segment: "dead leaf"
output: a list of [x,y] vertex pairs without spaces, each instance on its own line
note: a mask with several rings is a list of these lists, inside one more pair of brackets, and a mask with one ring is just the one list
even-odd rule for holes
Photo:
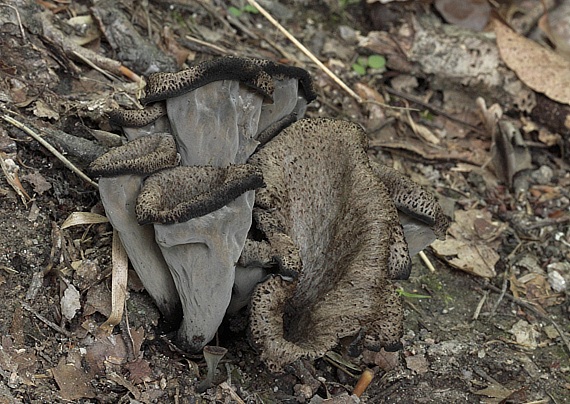
[[60,119],[60,116],[58,112],[57,112],[42,100],[38,100],[35,104],[33,111],[34,115],[40,118],[45,118],[49,119],[58,120]]
[[20,181],[18,174],[20,168],[14,161],[13,159],[7,158],[3,152],[0,152],[0,165],[7,181],[21,198],[22,202],[26,205],[29,200],[31,199],[23,187]]
[[519,130],[515,128],[511,122],[504,120],[500,120],[498,124],[500,130],[496,132],[492,148],[493,160],[493,167],[498,178],[499,178],[512,189],[513,184],[513,178],[518,172],[532,168],[531,158],[530,153]]
[[66,358],[62,357],[59,362],[57,367],[52,369],[52,373],[57,384],[60,389],[61,397],[65,400],[78,400],[82,398],[94,398],[96,395],[90,383],[91,377],[82,369],[78,368],[73,364],[68,364]]
[[103,316],[108,317],[111,312],[111,292],[107,286],[104,282],[102,282],[93,286],[89,288],[84,306],[84,316],[89,316],[97,312],[101,313]]
[[447,260],[450,265],[472,274],[486,278],[490,278],[496,275],[494,267],[500,257],[496,250],[500,242],[500,237],[508,225],[493,220],[489,211],[472,209],[468,211],[455,211],[455,219],[448,231],[449,235],[445,241],[436,240],[431,245],[437,254]]
[[104,223],[108,222],[108,217],[99,214],[88,212],[72,212],[69,216],[64,222],[61,227],[62,230],[76,225],[95,224]]
[[123,338],[119,335],[114,335],[114,334],[107,337],[96,337],[95,341],[86,348],[85,360],[90,369],[97,374],[104,374],[108,366],[115,365],[121,365],[127,363],[127,350]]
[[73,319],[77,311],[81,309],[80,296],[79,292],[74,285],[67,281],[64,282],[68,285],[67,286],[62,297],[60,301],[62,315],[69,321]]
[[379,92],[373,88],[361,83],[355,83],[355,92],[362,98],[364,106],[368,113],[368,121],[366,119],[367,131],[377,130],[386,120],[385,107],[385,100]]
[[529,349],[533,350],[537,348],[538,344],[538,339],[541,333],[535,329],[535,327],[524,320],[521,319],[516,323],[512,326],[509,332],[514,335],[517,344]]
[[33,173],[22,175],[21,179],[27,182],[33,186],[33,191],[40,195],[52,188],[52,186],[37,170]]
[[419,374],[425,374],[428,370],[428,364],[427,360],[424,355],[418,354],[419,355],[409,356],[405,358],[407,368]]
[[493,402],[497,402],[500,400],[504,399],[512,394],[513,391],[506,388],[499,384],[493,384],[483,389],[473,392],[478,395],[482,395],[493,398],[500,399]]
[[70,18],[65,22],[69,25],[74,28],[74,33],[68,36],[69,40],[73,42],[77,45],[82,46],[91,42],[96,39],[100,38],[101,34],[95,23],[90,15],[83,15]]
[[128,256],[116,230],[113,231],[112,254],[112,286],[111,297],[112,303],[111,312],[106,322],[99,327],[99,331],[105,335],[110,335],[114,327],[120,322],[123,315],[127,291],[128,269]]
[[125,367],[129,372],[128,380],[135,384],[139,384],[144,382],[148,382],[152,381],[152,371],[149,362],[143,359],[139,359],[135,361],[127,363]]
[[507,66],[516,73],[519,78],[530,88],[545,95],[555,101],[566,104],[570,104],[570,60],[563,57],[531,40],[519,35],[501,22],[493,18],[492,24],[497,38],[497,44],[501,57]]

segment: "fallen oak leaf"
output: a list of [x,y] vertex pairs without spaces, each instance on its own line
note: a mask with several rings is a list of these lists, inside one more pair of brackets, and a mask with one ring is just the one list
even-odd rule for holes
[[531,40],[519,35],[497,19],[493,19],[492,25],[496,35],[500,56],[508,67],[515,72],[522,82],[532,89],[545,95],[555,101],[566,104],[570,104],[570,60],[563,57]]

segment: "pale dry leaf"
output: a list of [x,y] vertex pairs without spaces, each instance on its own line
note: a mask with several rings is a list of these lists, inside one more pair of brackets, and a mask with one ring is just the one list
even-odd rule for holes
[[60,301],[61,310],[62,314],[68,321],[72,320],[75,316],[76,312],[81,309],[80,296],[79,292],[74,285],[66,281],[67,286],[64,292],[63,296]]
[[516,343],[527,348],[532,349],[536,349],[538,345],[538,339],[540,336],[540,332],[536,330],[534,326],[522,319],[516,323],[512,326],[509,332],[515,336]]
[[115,325],[119,324],[122,317],[127,294],[128,266],[128,256],[116,230],[113,231],[112,254],[112,262],[113,266],[112,273],[112,303],[111,314],[105,323],[100,326],[100,332],[104,335],[110,335]]
[[474,392],[474,394],[483,395],[489,397],[499,399],[493,402],[498,402],[501,400],[506,398],[511,395],[513,391],[506,388],[499,384],[493,384],[485,388]]
[[527,38],[521,36],[499,21],[493,20],[493,26],[497,39],[497,44],[501,57],[507,66],[516,73],[519,78],[530,88],[545,95],[555,101],[566,104],[570,104],[570,60],[565,58]]
[[33,110],[34,115],[40,118],[44,118],[56,120],[60,119],[59,113],[46,103],[41,100],[35,102]]
[[74,226],[78,225],[93,224],[106,223],[109,221],[107,217],[99,214],[88,212],[72,212],[69,216],[64,222],[61,227],[61,229],[65,229]]

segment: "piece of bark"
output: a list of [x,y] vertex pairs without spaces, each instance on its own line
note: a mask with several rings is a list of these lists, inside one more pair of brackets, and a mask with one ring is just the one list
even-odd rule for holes
[[376,53],[386,55],[388,68],[430,79],[431,88],[463,93],[472,101],[473,105],[466,105],[467,108],[475,108],[475,98],[481,97],[490,103],[497,102],[507,110],[516,108],[529,113],[535,105],[535,93],[519,80],[515,74],[505,65],[500,56],[494,38],[485,33],[476,33],[459,27],[443,24],[433,15],[421,15],[417,17],[410,15],[407,20],[392,33],[373,31],[360,41],[359,46]]
[[92,14],[98,23],[101,30],[110,44],[117,53],[118,59],[122,61],[125,65],[135,71],[146,75],[160,71],[174,71],[177,67],[174,57],[163,52],[151,41],[139,34],[126,15],[117,6],[116,1],[103,0],[98,1],[93,1],[94,5],[91,9]]

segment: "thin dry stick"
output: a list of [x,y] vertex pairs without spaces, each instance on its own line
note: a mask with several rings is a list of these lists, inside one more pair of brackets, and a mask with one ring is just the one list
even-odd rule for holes
[[19,27],[21,32],[23,45],[24,43],[25,45],[26,39],[25,32],[22,24],[21,19],[19,12],[17,8],[13,6],[8,4],[0,3],[0,6],[8,7],[14,10],[15,12]]
[[320,61],[316,56],[281,25],[273,16],[254,0],[247,0],[249,4],[256,8],[264,17],[278,29],[296,46],[320,68],[334,81],[359,103],[362,103],[362,98],[351,89],[337,76]]
[[21,303],[22,308],[23,308],[32,314],[38,319],[51,328],[55,331],[60,333],[65,336],[69,338],[72,337],[72,333],[71,333],[59,326],[49,320],[31,308],[31,306],[24,302]]
[[43,146],[57,158],[67,167],[76,174],[87,182],[92,185],[96,188],[99,186],[64,156],[58,151],[49,143],[39,135],[31,129],[22,123],[6,115],[0,115],[0,118],[25,132],[37,141]]
[[435,267],[433,265],[423,250],[418,253],[419,256],[430,271],[431,273],[435,273],[436,271]]

